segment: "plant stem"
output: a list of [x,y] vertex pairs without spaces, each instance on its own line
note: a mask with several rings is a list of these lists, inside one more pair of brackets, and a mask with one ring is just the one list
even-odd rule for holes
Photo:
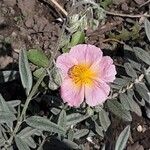
[[58,9],[62,11],[62,12],[66,17],[68,14],[68,12],[55,0],[50,0]]
[[[141,74],[137,79],[136,78],[134,82],[129,84],[125,89],[121,90],[117,93],[114,94],[107,98],[110,99],[114,99],[118,97],[120,95],[118,94],[124,93],[128,90],[132,88],[135,84],[140,82],[144,79],[145,75],[143,74]],[[150,68],[149,66],[146,70],[147,73],[150,73]]]
[[45,71],[43,71],[40,77],[32,89],[31,93],[29,95],[26,100],[24,107],[19,118],[15,127],[11,136],[8,141],[8,143],[9,145],[7,146],[10,146],[12,142],[14,137],[18,131],[20,126],[21,125],[23,121],[23,117],[26,113],[26,111],[30,102],[32,99],[32,98],[35,94],[38,89],[38,88],[40,84],[43,80],[46,74],[45,75]]

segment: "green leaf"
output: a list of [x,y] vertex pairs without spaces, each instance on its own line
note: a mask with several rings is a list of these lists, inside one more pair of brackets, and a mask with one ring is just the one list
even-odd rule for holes
[[108,127],[110,126],[111,122],[108,115],[110,114],[103,109],[101,109],[101,111],[99,113],[99,117],[100,123],[104,131],[107,131]]
[[71,141],[73,141],[74,137],[74,130],[70,128],[68,132],[68,139]]
[[137,78],[137,76],[136,72],[133,68],[130,63],[125,63],[124,65],[126,72],[129,76],[133,78]]
[[13,122],[15,119],[16,121],[16,119],[15,115],[10,113],[11,112],[1,111],[0,112],[0,125],[2,123]]
[[149,23],[148,19],[145,18],[144,23],[144,24],[146,35],[150,42],[150,21]]
[[132,121],[132,117],[130,113],[130,112],[123,108],[124,107],[120,104],[122,103],[120,103],[116,100],[109,100],[108,102],[107,100],[107,105],[110,111],[120,118],[126,121]]
[[47,68],[49,65],[49,60],[43,51],[38,49],[30,49],[27,53],[28,58],[31,62],[39,67]]
[[37,116],[33,116],[29,118],[26,120],[26,123],[30,126],[43,131],[47,131],[56,133],[61,134],[63,134],[64,136],[65,132],[64,129],[56,124],[45,118]]
[[[125,102],[127,106],[128,104],[127,109],[128,110],[135,112],[138,116],[139,116],[143,115],[142,114],[141,110],[139,106],[133,99],[133,98],[124,93],[123,93],[121,94],[120,95],[120,100],[122,104],[124,103],[125,105]],[[125,107],[124,107],[126,110],[126,107],[124,104]]]
[[98,132],[98,136],[99,134],[102,138],[103,136],[104,138],[103,129],[102,127],[98,125],[96,121],[94,121],[95,125],[95,130],[97,134]]
[[58,119],[58,123],[57,124],[65,129],[66,128],[67,120],[66,115],[66,111],[64,110],[62,110],[60,114]]
[[133,49],[134,51],[136,56],[141,60],[147,64],[150,65],[150,54],[146,51],[138,47],[134,47]]
[[[27,127],[23,129],[16,135],[19,137],[23,139],[24,138],[31,137],[29,136],[35,135],[41,135],[42,133],[38,130],[31,127]],[[39,134],[39,133],[40,133],[41,134]]]
[[77,131],[74,133],[74,138],[76,139],[80,139],[82,137],[86,136],[89,132],[89,130],[87,129],[81,129]]
[[62,79],[60,74],[60,70],[58,68],[54,67],[52,70],[48,71],[49,75],[49,79],[50,77],[49,81],[49,85],[48,85],[51,90],[55,90],[59,88],[62,82]]
[[26,144],[30,147],[35,149],[37,145],[36,144],[32,137],[28,137],[24,139],[23,139]]
[[40,77],[45,70],[45,74],[46,74],[46,70],[44,68],[40,68],[36,70],[33,72],[33,74],[36,78],[40,78]]
[[78,31],[76,32],[72,35],[71,42],[71,44],[70,42],[71,46],[75,46],[75,45],[84,43],[85,39],[85,33],[82,31]]
[[121,133],[118,138],[115,146],[115,150],[124,150],[125,147],[130,134],[130,126],[128,125]]
[[32,87],[32,81],[33,83],[32,79],[32,75],[30,69],[30,68],[27,57],[26,51],[24,49],[20,51],[19,58],[19,72],[20,74],[23,87],[26,89],[26,94],[28,95]]
[[2,123],[6,122],[5,123],[10,121],[11,122],[15,120],[17,118],[15,116],[11,111],[8,106],[8,105],[0,93],[0,122]]
[[142,98],[149,103],[150,103],[150,97],[148,93],[149,93],[149,92],[145,84],[143,83],[136,83],[135,85],[135,89],[139,94],[141,97]]
[[30,150],[29,146],[20,138],[16,136],[15,137],[15,141],[18,148],[18,150]]
[[80,122],[90,117],[90,115],[88,114],[83,115],[79,113],[74,113],[67,116],[67,124],[68,126],[75,125]]

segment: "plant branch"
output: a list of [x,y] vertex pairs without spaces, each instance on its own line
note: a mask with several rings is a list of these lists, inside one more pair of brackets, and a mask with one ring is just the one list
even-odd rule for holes
[[[119,91],[119,92],[112,95],[107,99],[114,99],[118,97],[120,95],[118,94],[124,93],[128,90],[132,88],[133,88],[133,87],[135,84],[140,82],[144,79],[145,75],[143,74],[141,74],[137,79],[136,78],[134,82],[129,84],[125,89]],[[148,67],[148,70],[147,68],[145,72],[147,72],[147,74],[150,73],[150,67]]]
[[118,12],[112,12],[104,10],[107,15],[109,15],[121,17],[134,18],[138,18],[145,17],[149,18],[150,16],[150,15],[146,14],[138,14],[134,15],[126,14],[116,13]]
[[68,14],[68,12],[55,0],[48,0],[50,1],[63,13],[66,17]]
[[144,3],[140,5],[140,8],[150,3],[150,0],[149,0]]
[[12,142],[14,137],[18,131],[20,126],[21,125],[23,121],[23,117],[25,114],[29,104],[33,97],[37,91],[40,84],[43,80],[46,74],[45,75],[45,71],[43,71],[40,77],[32,89],[31,93],[29,95],[26,100],[24,107],[20,116],[15,127],[11,136],[8,141],[8,143],[10,146]]

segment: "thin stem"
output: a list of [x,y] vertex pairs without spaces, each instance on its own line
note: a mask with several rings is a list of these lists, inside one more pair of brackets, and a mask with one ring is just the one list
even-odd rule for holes
[[46,136],[44,136],[43,140],[37,150],[42,150],[42,148],[46,140]]
[[68,12],[55,0],[50,0],[61,12],[62,10],[62,12],[66,17],[68,14]]
[[[132,88],[133,88],[133,87],[135,84],[140,82],[144,79],[145,75],[143,74],[141,74],[137,79],[136,78],[134,82],[129,84],[126,88],[126,89],[121,90],[117,93],[114,94],[107,99],[114,99],[118,97],[120,95],[118,94],[124,93],[128,90]],[[147,70],[146,68],[147,73],[150,73],[150,66]]]
[[140,5],[140,8],[150,3],[150,0],[149,0],[144,3]]
[[37,91],[40,84],[43,80],[46,74],[45,75],[45,71],[43,71],[42,74],[34,86],[31,92],[27,98],[23,109],[21,114],[19,118],[12,134],[8,141],[8,143],[10,146],[12,142],[14,137],[19,129],[19,128],[23,121],[23,117],[25,114],[29,104],[32,99],[32,98],[35,94]]
[[138,18],[145,17],[149,18],[150,16],[150,15],[146,14],[139,14],[133,15],[127,14],[123,14],[115,12],[111,12],[104,10],[107,15],[119,16],[120,17],[134,18]]

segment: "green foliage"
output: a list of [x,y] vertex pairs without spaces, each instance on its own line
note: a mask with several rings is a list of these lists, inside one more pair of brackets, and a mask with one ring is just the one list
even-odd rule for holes
[[120,118],[126,121],[132,121],[132,117],[129,111],[126,110],[121,103],[120,103],[116,100],[111,100],[113,101],[109,100],[111,101],[107,101],[107,103],[109,110]]
[[47,70],[49,77],[49,85],[48,85],[51,90],[55,90],[59,88],[62,82],[62,79],[60,74],[60,70],[58,68],[54,67],[50,70]]
[[130,134],[130,126],[128,125],[120,134],[118,138],[115,146],[115,150],[123,150],[125,147]]
[[33,116],[31,117],[26,119],[26,123],[30,126],[34,128],[38,129],[42,131],[47,131],[56,133],[61,134],[65,134],[65,133],[64,129],[60,126],[59,126],[56,124],[45,118],[37,116]]
[[81,44],[84,43],[85,39],[85,33],[82,31],[79,31],[75,32],[72,36],[70,44],[71,47],[77,45],[77,44]]
[[110,33],[109,37],[112,38],[123,41],[126,41],[131,39],[134,40],[139,38],[140,36],[139,31],[140,33],[141,28],[139,24],[136,22],[132,28],[130,28],[130,31],[126,29],[123,27],[121,31],[119,31],[119,34]]
[[100,6],[101,6],[105,9],[110,5],[112,4],[112,0],[100,0]]
[[29,60],[34,64],[39,67],[47,68],[49,65],[49,60],[43,51],[38,49],[30,49],[27,54]]
[[19,58],[19,71],[21,78],[22,84],[26,91],[26,94],[29,95],[29,93],[32,87],[32,75],[30,69],[30,68],[27,57],[26,51],[23,49],[20,51]]
[[150,41],[150,21],[149,23],[148,19],[145,18],[144,23],[144,24],[146,35],[149,41]]

